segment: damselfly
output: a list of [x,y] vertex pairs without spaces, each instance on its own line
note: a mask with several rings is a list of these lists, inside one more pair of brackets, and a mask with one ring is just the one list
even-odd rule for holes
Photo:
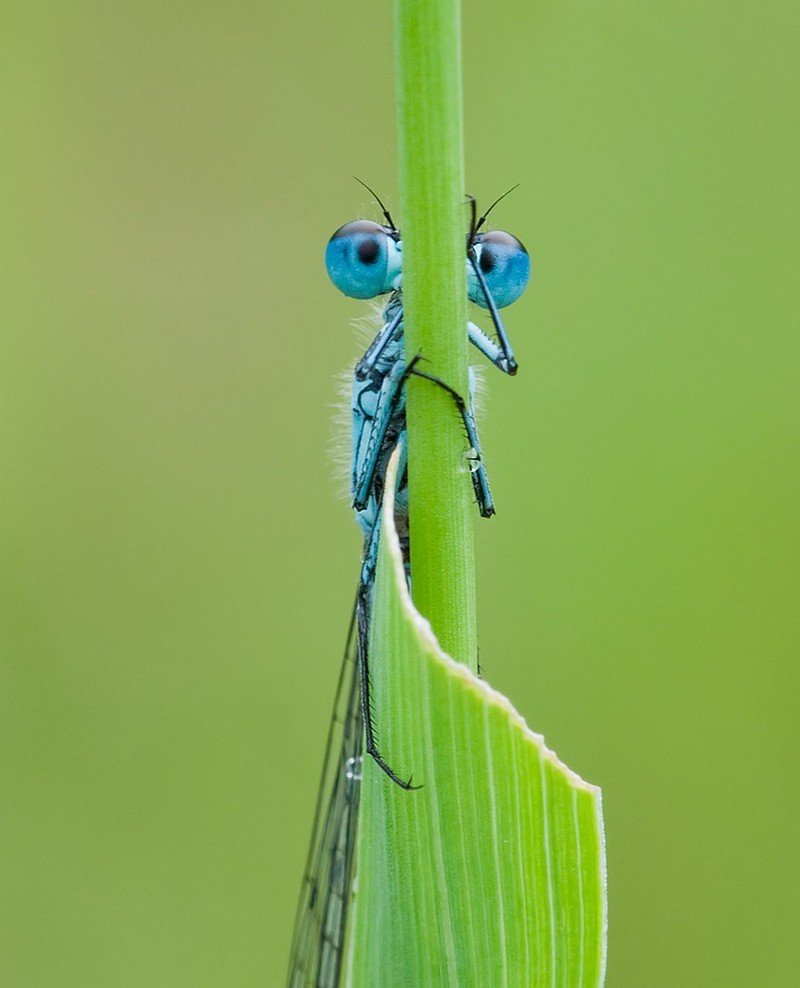
[[[404,348],[402,286],[402,237],[384,204],[375,196],[387,223],[355,220],[335,231],[326,248],[326,267],[333,284],[349,297],[367,299],[389,294],[383,314],[383,325],[355,368],[352,392],[352,452],[351,489],[356,516],[364,536],[363,560],[327,743],[311,841],[295,926],[288,981],[289,988],[334,988],[339,984],[351,887],[363,748],[391,780],[405,790],[415,786],[398,776],[377,744],[371,703],[368,646],[371,599],[377,559],[380,518],[388,459],[397,446],[401,455],[395,499],[395,523],[409,572],[408,497],[406,463],[405,383],[411,374],[426,378],[452,395],[466,431],[472,483],[481,516],[488,517],[495,511],[481,454],[473,413],[474,377],[470,372],[470,394],[466,400],[446,383],[418,368],[419,354],[407,362]],[[497,199],[479,219],[471,198],[471,223],[466,245],[466,273],[469,298],[490,313],[497,342],[470,321],[466,328],[470,342],[505,374],[516,374],[517,365],[498,311],[518,299],[528,284],[531,261],[522,243],[508,232],[481,230]]]

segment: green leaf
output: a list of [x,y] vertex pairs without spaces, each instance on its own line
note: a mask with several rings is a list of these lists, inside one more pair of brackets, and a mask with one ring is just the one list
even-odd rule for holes
[[400,547],[392,520],[396,454],[387,478],[371,637],[375,715],[383,754],[398,772],[409,774],[421,788],[407,793],[389,781],[368,757],[364,759],[356,886],[348,938],[347,983],[356,986],[591,986],[602,984],[605,964],[605,866],[600,791],[569,771],[528,727],[509,701],[441,650],[427,622],[415,609],[407,590]]

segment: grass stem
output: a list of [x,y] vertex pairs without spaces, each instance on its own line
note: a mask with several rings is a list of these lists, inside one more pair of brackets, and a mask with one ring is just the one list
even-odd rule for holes
[[[404,321],[407,359],[421,353],[424,371],[442,378],[466,397],[468,393],[466,314],[464,176],[463,151],[460,0],[394,0],[394,23],[399,169],[403,240]],[[413,594],[416,606],[430,622],[444,650],[475,669],[477,649],[471,486],[465,474],[464,437],[452,398],[429,382],[412,378],[407,385],[408,458]]]

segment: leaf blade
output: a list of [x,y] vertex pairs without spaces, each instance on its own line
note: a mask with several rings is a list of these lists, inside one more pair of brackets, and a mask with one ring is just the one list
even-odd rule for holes
[[414,608],[407,590],[399,544],[391,522],[394,478],[390,468],[373,609],[371,644],[376,723],[380,726],[382,751],[397,771],[412,774],[422,788],[409,793],[390,783],[369,759],[365,760],[353,922],[349,936],[348,983],[352,985],[481,984],[595,986],[603,983],[605,964],[605,862],[600,792],[569,770],[527,725],[508,700],[442,651],[427,622]]

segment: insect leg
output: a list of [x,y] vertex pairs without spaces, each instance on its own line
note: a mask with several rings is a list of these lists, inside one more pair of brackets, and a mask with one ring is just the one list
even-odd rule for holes
[[470,248],[468,252],[468,258],[483,294],[499,339],[503,357],[504,366],[499,363],[496,365],[512,376],[516,374],[518,367],[500,316],[475,254],[474,248]]
[[357,379],[365,379],[374,368],[377,361],[397,330],[403,316],[402,306],[398,306],[398,310],[380,331],[356,366],[355,375]]
[[381,755],[376,738],[373,718],[369,664],[369,639],[372,589],[373,590],[379,542],[380,513],[365,546],[365,552],[356,604],[359,664],[361,677],[361,707],[365,733],[365,749],[379,767],[392,781],[405,790],[412,790],[420,787],[412,784],[411,779],[405,780],[396,773]]
[[481,517],[491,517],[495,512],[494,505],[485,468],[482,461],[478,436],[475,421],[471,411],[464,399],[457,391],[440,378],[423,371],[418,370],[412,361],[407,372],[430,381],[448,393],[452,398],[461,417],[471,448],[470,469],[473,486]]
[[357,511],[363,511],[367,504],[372,489],[379,460],[383,452],[384,442],[390,425],[397,412],[397,404],[402,398],[402,389],[406,375],[406,369],[402,359],[398,359],[383,379],[377,397],[374,412],[371,417],[367,442],[363,456],[359,456],[360,468],[354,482],[353,508]]
[[488,358],[490,362],[503,372],[511,375],[516,373],[516,362],[509,363],[504,351],[486,334],[474,323],[470,321],[467,325],[469,341],[482,353]]

